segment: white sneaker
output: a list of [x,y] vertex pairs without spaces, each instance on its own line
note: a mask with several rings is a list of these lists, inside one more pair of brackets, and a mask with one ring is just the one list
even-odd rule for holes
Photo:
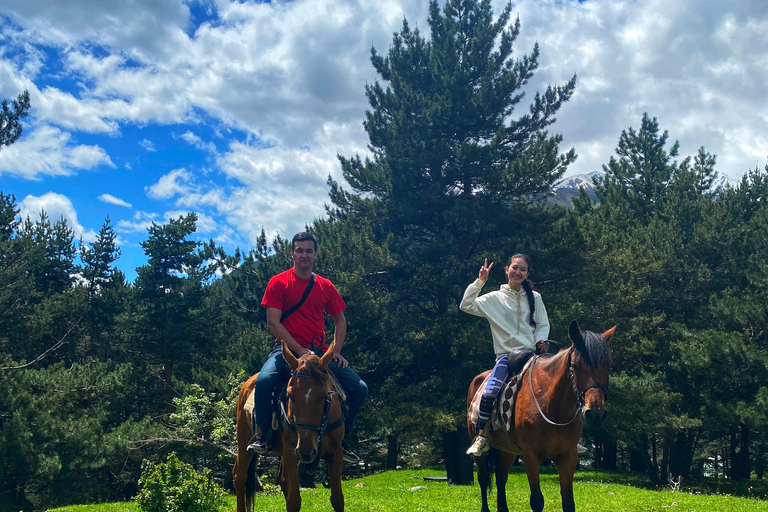
[[577,453],[580,455],[585,453],[589,450],[588,449],[580,444],[577,444]]
[[489,451],[490,447],[490,443],[486,437],[479,435],[475,437],[472,445],[470,447],[465,453],[469,455],[478,457]]

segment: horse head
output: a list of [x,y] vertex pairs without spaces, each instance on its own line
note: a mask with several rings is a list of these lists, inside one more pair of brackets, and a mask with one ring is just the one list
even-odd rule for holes
[[575,319],[569,326],[569,336],[573,344],[570,355],[574,386],[582,406],[582,411],[587,421],[602,421],[607,415],[606,403],[609,380],[609,370],[611,362],[611,353],[609,343],[615,333],[616,325],[601,335],[590,331],[581,331]]
[[333,342],[322,358],[310,352],[297,359],[283,341],[282,346],[282,355],[293,372],[287,387],[287,397],[286,416],[290,419],[292,428],[296,433],[297,437],[296,454],[302,463],[310,463],[314,461],[319,451],[319,441],[324,433],[329,413],[328,386],[329,377],[326,370],[333,357]]

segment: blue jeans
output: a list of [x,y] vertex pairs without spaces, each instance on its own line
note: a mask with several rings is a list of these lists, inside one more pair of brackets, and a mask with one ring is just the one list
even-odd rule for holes
[[[271,418],[272,412],[271,399],[272,391],[286,386],[291,374],[291,370],[282,355],[281,347],[278,345],[269,355],[257,377],[255,384],[255,423],[262,432],[268,432],[271,428]],[[351,367],[339,368],[335,360],[330,362],[328,369],[332,372],[347,395],[348,412],[345,421],[345,438],[349,436],[355,418],[368,394],[368,387]]]
[[508,354],[503,354],[497,358],[494,366],[483,394],[483,396],[491,396],[496,397],[501,389],[508,376]]
[[496,398],[508,375],[508,354],[503,354],[497,358],[494,366],[487,383],[479,404],[477,427],[478,432],[484,429],[493,411],[493,405]]

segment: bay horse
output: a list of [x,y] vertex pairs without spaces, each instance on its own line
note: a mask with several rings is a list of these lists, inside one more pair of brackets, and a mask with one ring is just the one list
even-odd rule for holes
[[[281,404],[282,430],[276,433],[272,453],[282,458],[277,474],[286,502],[286,512],[298,512],[301,507],[298,463],[310,464],[319,456],[328,462],[328,477],[331,490],[331,504],[335,512],[344,512],[344,498],[341,485],[341,475],[343,458],[342,447],[345,414],[339,394],[334,390],[327,368],[333,357],[333,342],[321,358],[310,352],[297,359],[283,341],[282,355],[292,371],[287,388],[287,400]],[[232,471],[237,500],[237,512],[253,512],[255,493],[263,488],[255,471],[255,463],[258,456],[248,452],[247,447],[254,433],[251,415],[245,406],[249,396],[253,391],[258,373],[247,380],[241,388],[238,396],[236,426],[238,449],[234,467]]]
[[[535,512],[543,512],[544,498],[541,492],[539,474],[541,462],[549,458],[557,465],[563,512],[574,512],[573,479],[578,460],[577,445],[582,433],[583,420],[601,420],[607,415],[606,402],[611,360],[609,343],[614,334],[616,325],[601,335],[588,331],[581,331],[575,319],[569,326],[569,336],[573,346],[556,354],[542,357],[534,355],[520,377],[514,409],[514,430],[507,432],[486,427],[486,435],[491,445],[491,452],[475,458],[478,469],[478,482],[481,488],[482,504],[481,512],[490,512],[487,496],[491,480],[490,474],[496,455],[498,459],[495,465],[497,497],[497,512],[508,512],[505,490],[509,470],[518,455],[522,455],[530,489],[530,508]],[[475,436],[475,423],[469,419],[470,406],[475,394],[491,371],[487,371],[473,378],[468,395],[468,426],[470,438]]]

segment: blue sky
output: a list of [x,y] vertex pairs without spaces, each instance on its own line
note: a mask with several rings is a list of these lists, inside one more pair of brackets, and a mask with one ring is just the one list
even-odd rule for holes
[[[118,234],[123,255],[117,265],[133,280],[136,267],[146,262],[140,245],[148,226],[191,211],[199,214],[198,238],[213,238],[230,250],[251,248],[263,226],[269,236],[291,236],[325,211],[328,175],[341,180],[337,154],[366,154],[364,85],[377,79],[368,59],[371,45],[385,53],[404,18],[426,32],[427,0],[306,0],[263,2],[212,0],[136,0],[129,2],[0,0],[0,97],[11,99],[27,88],[33,107],[21,141],[0,151],[0,191],[15,194],[23,215],[36,217],[42,207],[55,219],[64,216],[82,239],[90,241],[108,215]],[[563,134],[562,151],[574,147],[580,156],[567,174],[585,173],[600,168],[612,155],[622,128],[637,127],[646,110],[681,144],[681,156],[693,155],[700,145],[718,156],[718,172],[735,180],[750,168],[764,167],[768,153],[768,116],[766,105],[768,74],[768,2],[757,0],[587,0],[523,0],[512,4],[522,23],[517,55],[529,52],[536,41],[541,46],[540,69],[525,89],[527,96],[578,75],[576,95],[562,109],[553,130]],[[506,2],[493,2],[497,14]]]

